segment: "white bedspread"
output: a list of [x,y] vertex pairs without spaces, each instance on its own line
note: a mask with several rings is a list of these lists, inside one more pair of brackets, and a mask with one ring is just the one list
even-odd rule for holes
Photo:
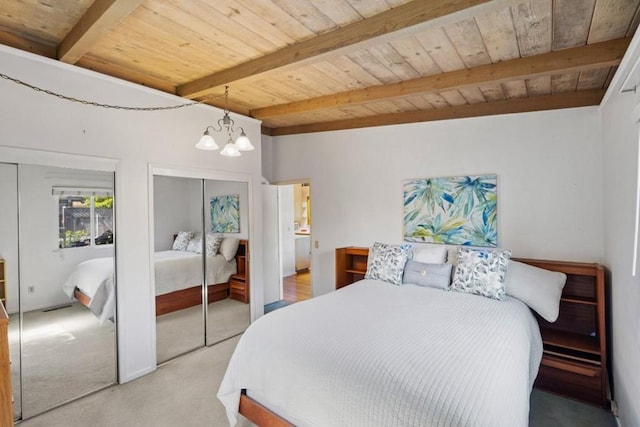
[[[107,320],[113,320],[115,311],[115,290],[113,276],[114,258],[109,257],[91,259],[78,264],[63,285],[63,292],[72,299],[76,287],[91,299],[89,309],[99,318],[101,323]],[[156,295],[161,295],[175,291],[200,285],[202,275],[202,255],[189,252],[172,250],[156,252],[154,257],[155,261],[155,271]],[[236,260],[227,261],[222,255],[218,254],[214,256],[207,256],[207,284],[217,284],[227,282],[231,276],[237,272]]]
[[[179,290],[196,286],[201,283],[202,271],[202,255],[191,252],[170,250],[164,251],[156,252],[154,256],[155,264],[155,277],[156,295],[160,295]],[[214,284],[224,283],[228,281],[231,275],[236,274],[237,268],[235,259],[228,262],[220,253],[213,256],[207,256],[207,284]]]
[[63,290],[69,298],[73,298],[75,288],[78,287],[85,295],[90,296],[91,300],[88,307],[98,318],[101,324],[108,320],[113,321],[115,310],[115,292],[113,276],[114,262],[114,258],[110,257],[87,260],[78,264],[63,285]]
[[518,300],[497,301],[482,297],[411,285],[397,286],[378,281],[365,280],[332,293],[269,313],[250,326],[238,343],[218,392],[218,398],[225,405],[230,424],[235,426],[241,389],[251,397],[298,426],[510,426],[527,426],[530,394],[542,354],[542,344],[537,323],[528,308]]

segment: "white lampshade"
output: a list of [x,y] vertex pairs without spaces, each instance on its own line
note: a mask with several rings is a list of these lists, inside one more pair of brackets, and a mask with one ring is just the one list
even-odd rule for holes
[[226,144],[224,148],[220,153],[221,155],[229,157],[236,157],[241,156],[241,154],[237,147],[236,148],[235,144],[230,141]]
[[218,150],[219,148],[214,139],[209,133],[208,131],[209,130],[205,131],[203,135],[195,146],[196,148],[204,150]]
[[243,131],[236,141],[235,145],[238,150],[243,151],[250,151],[255,149],[255,148],[251,143],[249,139]]

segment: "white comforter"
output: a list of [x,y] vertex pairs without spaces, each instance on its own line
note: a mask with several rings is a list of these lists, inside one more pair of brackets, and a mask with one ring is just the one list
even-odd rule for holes
[[510,426],[528,425],[529,397],[542,355],[542,344],[537,323],[528,308],[518,300],[496,301],[482,297],[410,285],[397,286],[374,280],[364,280],[335,292],[272,312],[250,326],[237,345],[217,396],[225,406],[230,424],[235,426],[241,389],[251,397],[298,426]]
[[[160,295],[195,286],[201,283],[202,273],[202,255],[191,252],[168,250],[154,253],[155,267],[155,277],[156,295]],[[211,285],[227,282],[231,276],[237,272],[236,260],[228,261],[219,253],[214,256],[207,256],[207,283]]]
[[[101,324],[107,320],[113,320],[115,311],[115,290],[113,276],[114,258],[109,257],[91,259],[78,264],[63,285],[63,290],[68,297],[72,298],[76,287],[91,299],[90,303],[88,308],[100,319]],[[161,295],[175,291],[200,285],[202,275],[202,255],[190,252],[170,250],[166,251],[156,252],[154,256],[155,264],[156,295]],[[227,261],[222,255],[218,254],[214,256],[207,256],[207,284],[214,284],[225,283],[237,271],[236,260]]]

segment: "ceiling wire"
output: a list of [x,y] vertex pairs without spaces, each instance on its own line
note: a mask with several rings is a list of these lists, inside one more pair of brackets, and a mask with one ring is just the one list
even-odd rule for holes
[[[193,101],[188,103],[169,106],[155,107],[137,107],[106,104],[77,98],[57,93],[47,89],[43,89],[34,85],[25,82],[19,79],[0,73],[1,78],[29,88],[37,92],[41,92],[67,101],[79,103],[81,104],[109,109],[132,111],[151,111],[174,110],[182,108],[189,107],[200,104],[204,104],[204,101]],[[211,98],[207,98],[209,101]]]

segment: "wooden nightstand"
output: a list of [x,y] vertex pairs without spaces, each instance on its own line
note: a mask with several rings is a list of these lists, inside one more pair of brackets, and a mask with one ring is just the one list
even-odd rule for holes
[[525,259],[520,261],[548,270],[561,271],[567,274],[567,280],[561,297],[559,318],[552,324],[538,317],[544,348],[543,358],[535,385],[539,388],[552,392],[607,408],[609,407],[606,335],[604,269],[600,264],[542,261]]
[[237,274],[231,276],[229,283],[230,283],[230,298],[246,303],[249,303],[250,288],[249,271],[249,255],[248,240],[241,240],[236,257],[237,265]]

